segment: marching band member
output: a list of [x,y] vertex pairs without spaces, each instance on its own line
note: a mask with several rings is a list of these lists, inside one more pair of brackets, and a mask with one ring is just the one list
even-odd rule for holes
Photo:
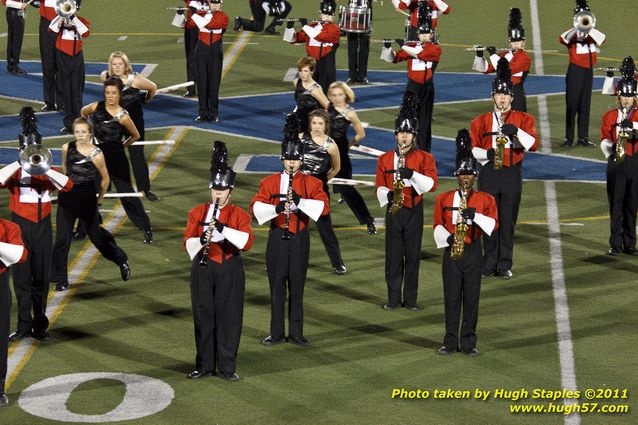
[[[195,14],[205,15],[208,10],[208,2],[196,0],[185,0],[185,9],[178,9],[172,23],[173,26],[184,29],[184,42],[186,62],[186,69],[187,81],[192,81],[197,83],[197,70],[195,56],[195,50],[197,45],[199,29],[191,17]],[[186,97],[196,97],[196,83],[195,86],[189,86],[183,96]]]
[[216,141],[211,161],[210,202],[201,204],[189,211],[187,227],[184,236],[184,245],[192,261],[190,281],[191,299],[195,332],[196,354],[195,369],[186,376],[190,379],[196,379],[213,374],[218,370],[217,376],[229,381],[238,381],[240,376],[236,372],[236,362],[242,327],[245,286],[245,275],[240,252],[250,250],[254,240],[254,236],[251,227],[252,216],[236,205],[230,203],[236,176],[235,172],[229,167],[226,147],[223,142]]
[[39,26],[39,47],[41,60],[43,79],[43,99],[45,104],[40,111],[47,112],[58,110],[63,110],[64,107],[62,98],[60,82],[57,75],[59,65],[56,62],[56,44],[58,33],[49,30],[52,21],[58,17],[55,8],[57,0],[36,0],[39,4],[40,21]]
[[415,43],[400,44],[401,50],[394,52],[390,47],[390,43],[386,41],[380,58],[391,63],[407,61],[408,75],[408,83],[406,87],[406,93],[411,92],[415,93],[418,100],[418,111],[419,123],[417,143],[420,149],[430,152],[431,146],[431,126],[434,102],[435,89],[433,81],[433,76],[441,55],[441,49],[439,45],[432,42],[433,34],[433,29],[428,13],[422,13],[419,23],[418,32],[419,42]]
[[322,108],[328,108],[329,101],[325,95],[322,88],[313,78],[313,73],[316,67],[316,62],[314,58],[308,56],[300,58],[297,63],[298,73],[299,77],[292,82],[296,89],[294,94],[296,105],[294,112],[300,122],[299,126],[302,132],[309,131],[309,123],[308,114],[313,111]]
[[[371,28],[363,32],[347,32],[348,60],[348,67],[349,75],[347,84],[358,83],[368,84],[367,72],[369,52]],[[351,0],[351,4],[364,9],[370,9],[370,20],[372,20],[372,0]]]
[[[67,18],[57,17],[52,20],[49,29],[58,34],[55,46],[56,76],[59,81],[64,107],[64,116],[63,120],[64,126],[60,131],[61,134],[72,134],[72,125],[75,119],[79,117],[85,80],[85,69],[83,51],[83,38],[89,37],[89,22],[82,17],[74,16]],[[80,10],[80,1],[76,0],[77,10]]]
[[[578,113],[578,139],[577,143],[579,146],[592,147],[596,146],[589,140],[589,119],[593,78],[593,69],[596,62],[596,48],[605,42],[606,36],[593,27],[591,18],[584,18],[590,22],[590,28],[577,29],[573,28],[562,33],[559,38],[559,42],[567,47],[569,54],[569,65],[566,77],[566,139],[562,147],[573,147],[575,117]],[[580,14],[591,13],[586,0],[577,0],[574,12],[575,19]]]
[[[120,106],[121,93],[123,89],[122,81],[115,77],[110,77],[104,83],[104,101],[94,102],[82,108],[81,113],[83,118],[88,118],[91,114],[94,125],[94,132],[98,147],[103,151],[110,179],[119,193],[130,193],[134,191],[131,181],[129,162],[124,150],[138,140],[139,132],[125,109]],[[128,217],[139,229],[144,231],[144,243],[153,244],[153,234],[149,217],[145,211],[141,200],[136,197],[122,197],[121,203]],[[122,136],[124,130],[130,136],[122,143]]]
[[[423,0],[392,0],[392,4],[398,12],[402,12],[408,9],[410,16],[410,26],[408,30],[407,39],[410,40],[417,40],[419,16],[419,4],[426,2]],[[438,23],[438,18],[440,14],[449,14],[452,10],[448,4],[442,0],[428,0],[427,4],[429,8],[428,14],[432,23],[432,29],[435,31]]]
[[[235,17],[233,29],[237,32],[241,30],[257,32],[263,31],[272,35],[279,35],[279,32],[276,30],[277,20],[286,18],[292,9],[292,5],[287,0],[249,0],[249,5],[253,19],[251,20],[237,16]],[[273,20],[264,31],[266,16],[272,16]]]
[[[333,139],[328,136],[330,125],[327,112],[321,109],[309,113],[309,128],[300,136],[304,149],[301,171],[305,174],[313,176],[321,180],[326,196],[329,201],[329,192],[327,181],[336,176],[340,169],[340,161],[339,150]],[[330,213],[328,212],[316,220],[317,228],[324,246],[332,264],[335,274],[342,275],[346,273],[347,269],[343,262],[339,244],[332,223]]]
[[[459,188],[438,195],[435,201],[433,219],[434,239],[438,248],[444,248],[442,267],[446,330],[442,346],[437,352],[442,355],[452,354],[459,351],[471,356],[476,356],[480,353],[476,348],[476,330],[482,270],[481,234],[490,235],[498,226],[496,201],[492,196],[484,192],[472,190],[477,173],[476,159],[472,155],[472,150],[469,132],[465,129],[458,132],[456,143],[456,177]],[[461,321],[461,311],[464,315]]]
[[476,57],[474,61],[473,69],[487,74],[495,71],[499,58],[504,57],[508,60],[512,75],[513,89],[513,93],[514,99],[512,103],[512,109],[518,111],[527,112],[526,97],[523,84],[529,72],[531,64],[531,60],[528,54],[524,50],[525,40],[524,27],[522,26],[520,9],[516,8],[511,8],[508,29],[509,50],[496,53],[496,48],[492,46],[486,48],[489,54],[489,61],[484,58],[484,53],[481,49],[476,51]]
[[269,346],[283,343],[285,334],[284,313],[286,287],[288,290],[288,310],[289,334],[286,341],[303,346],[310,345],[303,332],[303,294],[309,256],[309,235],[307,227],[310,218],[316,221],[320,216],[330,213],[328,198],[320,180],[299,171],[304,157],[303,144],[299,141],[296,118],[291,113],[286,119],[281,159],[284,170],[264,178],[260,183],[259,190],[252,199],[250,209],[260,225],[270,221],[270,229],[266,251],[266,261],[271,297],[271,314],[270,333],[261,343]]
[[19,0],[0,0],[3,5],[7,8],[6,12],[7,28],[7,72],[13,75],[25,75],[28,73],[19,67],[20,57],[24,35],[26,11],[25,10],[28,4]]
[[[25,248],[31,253],[25,263],[14,265],[13,274],[14,288],[18,305],[18,320],[17,329],[9,337],[10,341],[20,340],[27,336],[33,335],[36,339],[45,340],[49,336],[47,330],[49,323],[46,313],[47,298],[49,286],[52,238],[51,213],[51,200],[50,193],[55,190],[67,193],[73,186],[73,182],[66,176],[51,168],[41,175],[31,175],[21,167],[20,161],[16,161],[0,170],[0,188],[7,188],[10,193],[10,208],[12,212],[12,221],[20,227]],[[20,153],[30,145],[41,145],[41,136],[38,132],[35,115],[31,107],[23,107],[20,114],[24,131],[19,136]]]
[[492,84],[493,111],[481,114],[472,121],[470,130],[474,156],[482,165],[478,178],[478,186],[480,190],[495,197],[498,208],[498,215],[499,228],[488,237],[484,236],[484,256],[483,275],[487,277],[497,275],[509,280],[513,276],[511,270],[515,227],[522,193],[522,163],[525,151],[535,151],[540,143],[536,133],[534,116],[523,112],[512,110],[513,94],[511,76],[507,59],[502,57],[498,63],[496,73],[497,75]]
[[9,401],[5,391],[5,383],[8,366],[8,353],[10,322],[11,300],[11,295],[8,270],[11,265],[18,263],[25,263],[28,253],[24,246],[22,239],[20,227],[16,224],[0,218],[0,407],[4,407],[8,405]]
[[[358,144],[365,136],[365,132],[355,110],[349,104],[354,102],[355,94],[347,84],[338,81],[331,84],[328,93],[331,104],[328,110],[330,126],[330,136],[335,142],[338,148],[340,160],[340,169],[335,177],[352,179],[352,167],[348,153],[351,146]],[[334,185],[333,189],[335,193],[340,193],[342,198],[350,208],[358,220],[360,224],[365,224],[369,235],[375,235],[377,232],[374,221],[362,196],[352,185]],[[348,140],[348,129],[351,124],[356,133],[352,140]]]
[[322,0],[320,4],[320,12],[321,22],[317,22],[308,24],[306,19],[301,20],[303,27],[301,31],[294,32],[294,22],[288,22],[287,27],[284,33],[283,40],[292,43],[306,43],[306,52],[316,60],[316,68],[314,78],[320,85],[325,93],[332,82],[336,81],[336,71],[335,54],[339,44],[340,30],[338,26],[333,23],[336,4],[334,0]]
[[601,148],[608,161],[607,170],[607,193],[610,211],[610,236],[609,241],[610,247],[608,254],[614,256],[623,252],[630,255],[638,255],[636,247],[636,217],[638,209],[638,148],[637,144],[638,114],[636,105],[637,83],[634,78],[635,66],[630,56],[623,63],[623,77],[618,83],[616,87],[618,107],[607,112],[602,116],[601,137]]
[[204,15],[196,14],[191,17],[199,29],[199,38],[195,53],[197,72],[197,92],[199,104],[198,116],[194,118],[196,122],[219,122],[219,91],[221,80],[223,61],[222,36],[228,25],[228,16],[221,10],[222,0],[208,0],[210,11]]
[[[619,69],[621,72],[621,79],[614,79],[614,68],[606,68],[606,75],[601,93],[607,95],[617,96],[616,95],[617,84],[623,79],[625,74],[629,75],[628,74],[627,68],[631,67],[635,68],[635,65],[631,56],[625,58]],[[633,79],[638,81],[638,74],[634,74]]]
[[407,94],[396,121],[395,137],[398,147],[380,156],[377,164],[376,177],[377,197],[381,207],[386,207],[385,274],[388,291],[388,302],[382,307],[389,311],[401,306],[413,311],[421,309],[417,303],[419,270],[423,225],[423,193],[434,192],[438,184],[437,170],[434,158],[430,153],[418,149],[416,145],[417,121],[415,106],[416,100],[413,94]]
[[[108,77],[117,77],[122,81],[124,88],[121,94],[121,105],[128,113],[140,135],[139,141],[145,140],[145,129],[142,104],[150,101],[154,96],[157,89],[156,84],[144,76],[134,72],[126,54],[120,51],[112,52],[108,61],[108,70],[101,73],[101,80],[105,81]],[[138,191],[143,191],[147,199],[152,202],[159,201],[159,197],[151,191],[148,163],[144,153],[144,145],[132,144],[129,148],[130,159]]]
[[[100,149],[92,144],[93,134],[93,126],[84,118],[77,118],[73,125],[75,141],[66,143],[62,146],[62,170],[74,183],[71,191],[60,193],[58,203],[56,218],[56,235],[51,262],[51,282],[56,282],[55,291],[65,291],[68,287],[68,257],[73,231],[73,224],[78,219],[82,220],[91,241],[104,257],[118,265],[122,279],[126,282],[130,276],[130,267],[126,253],[117,245],[113,236],[109,231],[100,226],[100,220],[98,209],[102,202],[110,183],[104,156]],[[96,199],[96,188],[99,179],[99,191]]]

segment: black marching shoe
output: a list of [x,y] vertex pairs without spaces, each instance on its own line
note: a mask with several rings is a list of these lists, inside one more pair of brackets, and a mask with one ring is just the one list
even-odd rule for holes
[[42,113],[43,112],[52,112],[57,110],[55,106],[53,105],[46,104],[40,109]]
[[156,202],[160,200],[160,198],[150,190],[146,190],[145,192],[144,190],[144,194],[147,199],[152,202]]
[[15,67],[7,70],[9,73],[13,75],[20,76],[27,75],[27,72],[22,69],[18,66]]
[[499,277],[500,277],[507,280],[512,279],[513,275],[512,271],[508,269],[507,270],[501,271],[498,273]]
[[416,303],[406,303],[404,304],[404,308],[405,308],[412,311],[417,311],[421,310],[421,307]]
[[195,122],[199,122],[199,123],[208,121],[208,117],[206,116],[197,116],[194,120]]
[[212,371],[208,372],[203,372],[198,370],[194,370],[185,376],[187,377],[185,378],[192,379],[197,379],[202,378],[208,376],[212,376],[213,372]]
[[60,292],[64,291],[68,289],[69,285],[68,281],[60,281],[58,282],[57,282],[54,289],[56,292]]
[[209,122],[219,122],[219,118],[218,115],[214,114],[209,116],[208,119]]
[[285,341],[283,336],[275,336],[269,335],[260,342],[264,345],[270,346],[279,344]]
[[577,145],[580,146],[587,147],[591,148],[596,146],[595,144],[591,142],[589,138],[585,137],[586,138],[579,138],[577,142]]
[[619,248],[615,248],[613,247],[608,250],[607,254],[611,256],[616,256],[618,255],[623,251]]
[[50,337],[49,333],[45,330],[35,330],[32,332],[32,336],[36,339],[40,340],[41,341],[45,341],[49,339]]
[[363,84],[368,85],[369,83],[369,81],[367,77],[366,77],[364,78],[362,79],[364,80],[359,81]]
[[78,231],[76,231],[73,235],[73,240],[82,240],[86,238],[86,234],[82,232]]
[[372,222],[367,224],[367,230],[369,235],[375,235],[377,234],[377,230],[375,224]]
[[263,31],[267,34],[272,35],[280,35],[280,32],[275,29],[277,28],[273,27],[268,27]]
[[225,380],[233,382],[237,382],[240,379],[238,374],[234,372],[219,372],[215,375]]
[[334,268],[334,273],[338,275],[345,275],[347,271],[346,265],[342,264]]
[[239,32],[242,28],[242,19],[238,16],[236,16],[234,22],[233,29],[235,32]]
[[0,394],[0,407],[5,407],[9,405],[9,401],[7,395],[6,395],[3,390]]
[[128,281],[130,278],[131,271],[129,262],[127,261],[126,261],[119,266],[121,274],[121,277],[123,281]]
[[569,148],[573,147],[573,141],[571,140],[565,140],[561,145],[561,147]]
[[622,252],[628,255],[634,256],[638,256],[638,250],[635,248],[626,248],[622,250]]
[[194,90],[188,90],[181,96],[187,98],[192,98],[197,96],[196,91]]
[[399,304],[397,303],[389,303],[389,302],[385,304],[381,307],[385,310],[394,310],[398,308],[399,306]]
[[13,332],[8,336],[9,341],[18,341],[24,339],[24,338],[29,336],[29,333],[27,332],[25,333],[18,330],[17,330]]
[[442,355],[449,355],[453,354],[457,352],[456,348],[450,348],[446,346],[442,346],[437,350],[437,354]]
[[153,234],[152,229],[149,229],[144,232],[144,243],[149,245],[154,243]]
[[474,357],[479,356],[481,353],[475,348],[473,348],[469,350],[462,350],[463,354]]
[[288,341],[289,342],[297,345],[304,346],[310,346],[311,344],[303,335],[299,336],[293,335],[289,335],[287,339]]

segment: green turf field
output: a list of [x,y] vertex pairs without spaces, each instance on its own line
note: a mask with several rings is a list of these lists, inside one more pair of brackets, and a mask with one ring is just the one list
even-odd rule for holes
[[[576,388],[627,389],[628,399],[590,400],[602,404],[629,405],[628,414],[583,413],[566,419],[563,414],[511,414],[510,404],[548,404],[548,400],[473,399],[474,390],[562,390],[559,340],[567,338],[557,330],[552,280],[547,204],[545,182],[526,182],[517,226],[513,280],[483,279],[478,337],[479,358],[436,355],[445,333],[440,252],[435,249],[431,229],[433,195],[425,196],[425,227],[421,256],[419,312],[381,310],[387,296],[384,275],[384,229],[370,237],[348,209],[333,196],[332,213],[348,274],[336,277],[314,227],[311,233],[311,256],[305,292],[305,334],[314,344],[307,349],[287,344],[265,348],[259,341],[268,334],[270,317],[268,282],[264,270],[267,229],[254,222],[255,244],[244,256],[246,287],[243,334],[238,358],[239,383],[229,383],[215,377],[191,382],[184,377],[193,368],[195,351],[188,281],[190,263],[181,243],[188,210],[207,199],[209,153],[213,139],[225,140],[233,160],[240,154],[279,154],[279,145],[183,128],[176,146],[161,160],[147,147],[147,157],[159,165],[152,189],[163,199],[158,203],[144,202],[154,226],[155,245],[144,246],[141,233],[125,218],[115,231],[118,244],[129,254],[133,278],[124,284],[115,265],[101,258],[82,269],[82,280],[73,283],[51,325],[51,341],[33,344],[14,374],[8,376],[10,407],[0,410],[0,425],[68,423],[46,419],[28,413],[17,403],[23,390],[45,379],[72,373],[111,372],[143,375],[160,380],[171,386],[175,394],[168,407],[152,415],[118,422],[129,424],[539,424],[634,424],[638,383],[637,360],[636,258],[607,256],[609,224],[604,184],[556,183],[562,262],[567,292]],[[158,64],[150,77],[161,87],[186,81],[181,31],[169,26],[173,14],[164,8],[183,4],[177,1],[84,0],[81,13],[93,23],[84,47],[86,61],[106,61],[111,50],[124,50],[133,62]],[[529,50],[534,45],[529,1],[450,0],[453,12],[439,19],[443,55],[437,71],[471,72],[473,56],[462,49],[473,44],[504,46],[509,7],[521,7]],[[303,48],[289,46],[278,37],[255,34],[232,66],[222,81],[222,97],[291,90],[281,78],[303,53]],[[638,33],[632,19],[634,0],[589,1],[598,21],[597,28],[608,35],[597,64],[617,66],[625,55],[637,55],[634,42]],[[559,51],[543,54],[544,74],[564,75],[568,58],[557,36],[571,26],[574,1],[538,1],[543,49]],[[114,379],[100,379],[80,384],[66,401],[66,410],[81,415],[102,415],[115,409],[125,397],[125,385]],[[474,117],[490,108],[488,101],[435,106],[433,135],[452,137]],[[603,160],[600,149],[560,149],[564,132],[564,97],[547,96],[551,149],[555,153]],[[374,4],[374,38],[403,36],[403,20],[386,0]],[[471,399],[391,399],[392,390],[470,390]],[[246,209],[263,174],[239,174],[232,199]],[[37,15],[30,8],[22,59],[38,60]],[[601,114],[615,105],[612,98],[593,93],[590,135],[597,142]],[[392,128],[396,112],[395,108],[362,112],[359,117],[373,126]],[[318,6],[317,0],[292,0],[292,16],[315,17]],[[230,17],[250,14],[246,0],[227,0],[223,7]],[[406,69],[378,60],[380,44],[371,47],[369,69]],[[0,114],[15,114],[26,102],[0,98]],[[384,216],[372,189],[363,189],[363,194],[375,218]],[[75,241],[71,251],[72,267],[91,244]],[[175,134],[171,128],[148,131],[147,140],[167,139]],[[346,43],[337,53],[337,68],[347,68]],[[8,198],[2,190],[0,216],[8,217]],[[454,188],[454,180],[445,177],[436,193]],[[528,99],[528,110],[538,118],[536,99]],[[103,208],[113,209],[120,204],[108,199]],[[223,39],[233,42],[238,36],[230,30]],[[142,391],[142,401],[153,404],[150,394]],[[0,140],[14,138],[0,130]],[[0,33],[6,32],[6,22],[1,19]],[[59,147],[63,138],[47,144]]]

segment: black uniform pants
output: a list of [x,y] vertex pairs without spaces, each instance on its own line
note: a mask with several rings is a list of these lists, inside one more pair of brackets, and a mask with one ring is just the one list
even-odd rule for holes
[[[320,216],[316,223],[317,229],[325,249],[330,259],[332,267],[335,268],[341,266],[343,262],[341,254],[339,242],[336,236],[331,219],[331,214]],[[324,182],[323,189],[329,200],[330,194],[327,183]]]
[[74,56],[70,56],[56,49],[57,78],[61,88],[62,97],[64,105],[64,116],[63,121],[66,128],[71,129],[74,120],[79,117],[82,105],[82,99],[85,82],[85,68],[83,52],[80,52]]
[[198,43],[195,51],[197,71],[197,92],[199,104],[198,116],[202,117],[212,117],[218,115],[219,101],[219,91],[221,79],[223,63],[223,55],[222,44],[221,40],[211,45],[207,45],[200,41]]
[[432,78],[423,84],[419,84],[409,79],[406,89],[406,92],[412,92],[416,94],[419,104],[419,127],[417,137],[417,143],[421,150],[428,152],[430,153],[432,136],[431,135],[431,126],[433,111],[435,90]]
[[334,192],[340,194],[354,214],[360,224],[366,224],[373,223],[374,219],[371,214],[361,194],[356,189],[354,186],[346,185],[334,185]]
[[516,111],[527,112],[526,94],[525,93],[523,83],[519,84],[516,84],[512,86],[514,97],[511,105],[511,109]]
[[[253,20],[241,18],[242,28],[246,31],[261,32],[264,28],[266,17],[266,13],[262,7],[262,1],[249,1],[249,4]],[[285,6],[284,9],[280,15],[274,17],[268,28],[275,28],[277,19],[283,19],[287,17],[293,7],[289,2],[284,0],[283,2]]]
[[591,98],[592,94],[593,72],[591,68],[584,68],[570,63],[566,77],[566,141],[573,142],[574,136],[575,115],[578,114],[578,139],[588,138],[589,134],[589,125]]
[[327,94],[330,84],[336,81],[336,67],[335,56],[337,45],[332,46],[332,51],[321,59],[317,61],[316,70],[315,68],[314,77],[315,81],[321,86],[324,93]]
[[107,230],[101,227],[99,223],[99,219],[97,210],[91,215],[81,214],[77,211],[58,204],[56,216],[56,234],[51,263],[51,281],[56,282],[68,282],[68,257],[73,231],[73,226],[76,220],[80,218],[85,225],[87,233],[91,241],[104,257],[113,262],[119,266],[128,260],[126,253],[118,246],[112,234]]
[[[444,338],[443,345],[453,349],[459,347],[466,352],[476,347],[476,328],[478,317],[478,312],[482,267],[481,243],[479,239],[470,244],[465,244],[463,256],[457,260],[452,260],[450,256],[450,248],[446,248],[443,257],[442,266],[446,332]],[[460,327],[460,345],[459,341],[459,323],[462,311],[463,317]]]
[[0,384],[0,393],[4,388],[4,382],[7,374],[8,348],[9,342],[8,337],[10,330],[11,291],[9,285],[9,275],[7,270],[0,273]]
[[21,50],[24,36],[25,22],[24,16],[21,16],[18,9],[8,7],[6,11],[7,29],[8,36],[7,41],[7,70],[13,70],[19,67]]
[[489,162],[480,169],[478,180],[478,189],[488,193],[495,198],[498,210],[498,219],[499,227],[492,232],[491,236],[484,236],[484,258],[483,273],[488,274],[512,269],[514,234],[521,198],[522,188],[522,168],[520,162],[512,167],[503,167],[500,171],[493,168],[493,163]]
[[62,91],[59,80],[57,76],[56,50],[55,46],[58,33],[47,30],[51,22],[41,16],[39,28],[39,45],[41,58],[43,78],[43,93],[44,101],[47,106],[53,107],[57,105],[58,108],[63,108]]
[[367,76],[367,70],[369,53],[370,39],[370,33],[347,33],[348,47],[348,61],[349,77],[352,82],[362,82]]
[[636,246],[636,217],[638,209],[638,154],[630,156],[626,155],[622,163],[618,164],[614,161],[613,155],[608,159],[607,172],[607,193],[610,211],[610,236],[609,241],[610,247],[620,249],[634,249]]
[[14,289],[18,306],[18,320],[17,331],[27,334],[33,329],[34,333],[45,331],[48,327],[49,321],[46,315],[47,296],[49,289],[52,236],[51,217],[50,215],[35,223],[12,212],[12,221],[20,226],[24,245],[28,252],[27,260],[23,263],[13,265],[13,277]]
[[[198,35],[199,31],[197,27],[196,28],[184,29],[184,40],[186,63],[187,81],[194,81],[197,85],[197,69],[195,55],[195,51],[198,41]],[[196,86],[192,86],[188,88],[188,92],[192,93],[196,92]]]
[[217,367],[220,372],[234,373],[236,369],[236,361],[242,327],[245,286],[245,276],[241,256],[236,255],[220,264],[207,259],[205,267],[200,266],[201,253],[192,260],[190,285],[196,347],[197,351],[195,365],[196,370],[207,372],[214,371]]
[[295,234],[290,234],[290,240],[280,239],[284,232],[280,227],[272,227],[269,233],[266,254],[266,261],[271,297],[271,312],[270,335],[277,337],[285,336],[284,310],[286,299],[286,289],[288,293],[288,309],[289,335],[298,336],[303,336],[303,296],[309,256],[309,235],[306,228]]
[[[150,182],[149,169],[147,160],[144,151],[144,145],[139,145],[135,143],[129,146],[128,150],[133,173],[138,191],[149,191],[151,187]],[[140,135],[139,141],[145,141],[145,136],[144,121],[143,117],[138,117],[141,118],[133,121]]]
[[[402,299],[405,304],[413,304],[417,303],[419,271],[421,252],[421,246],[423,230],[423,204],[419,203],[411,208],[403,207],[395,216],[390,213],[390,203],[386,211],[385,268],[385,274],[388,291],[388,304],[401,304]],[[402,283],[403,285],[403,298],[402,295]]]

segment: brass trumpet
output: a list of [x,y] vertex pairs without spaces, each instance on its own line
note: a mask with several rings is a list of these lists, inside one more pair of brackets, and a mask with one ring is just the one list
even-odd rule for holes
[[593,13],[585,10],[578,13],[574,16],[573,23],[574,27],[578,32],[586,34],[595,27],[596,23],[596,19]]
[[27,173],[33,176],[44,175],[51,167],[52,156],[50,151],[46,146],[39,144],[33,144],[28,146],[21,152],[19,156],[22,169]]
[[77,11],[77,3],[73,0],[57,0],[55,7],[55,11],[57,15],[63,18],[67,19],[74,15]]

